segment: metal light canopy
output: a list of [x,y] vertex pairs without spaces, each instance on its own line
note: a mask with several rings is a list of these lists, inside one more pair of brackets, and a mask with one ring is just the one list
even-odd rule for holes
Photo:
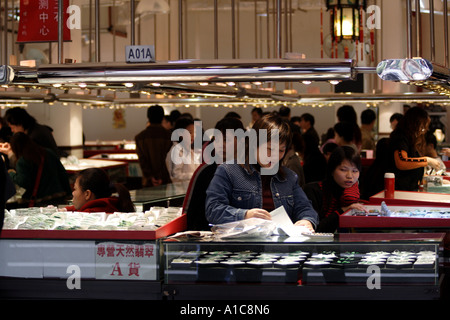
[[413,58],[411,59],[387,59],[380,62],[377,66],[377,75],[383,80],[401,82],[407,84],[418,86],[437,93],[442,94],[450,95],[450,71],[449,69],[422,58]]
[[331,33],[333,41],[350,40],[356,40],[359,36],[361,28],[361,14],[360,10],[362,7],[365,11],[366,5],[366,0],[327,0],[326,3],[327,11],[331,11]]
[[136,64],[116,63],[81,64],[49,65],[42,65],[37,68],[37,81],[41,84],[93,83],[148,83],[207,82],[212,83],[225,82],[286,81],[284,82],[309,80],[314,81],[341,80],[351,80],[356,78],[355,63],[349,59],[339,60],[335,59],[299,60],[277,59],[257,60],[245,60],[235,59],[233,60],[198,60],[160,61],[153,63]]

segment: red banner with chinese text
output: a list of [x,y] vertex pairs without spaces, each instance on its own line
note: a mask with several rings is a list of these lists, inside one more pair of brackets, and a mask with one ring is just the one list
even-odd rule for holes
[[[20,17],[17,42],[54,42],[58,41],[58,0],[20,0]],[[69,0],[60,0],[63,1],[63,15],[64,19],[63,28],[63,41],[70,41],[70,31],[66,23],[69,16],[67,12]]]

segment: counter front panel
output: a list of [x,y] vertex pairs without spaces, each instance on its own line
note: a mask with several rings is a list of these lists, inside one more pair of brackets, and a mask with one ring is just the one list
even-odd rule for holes
[[339,234],[331,241],[284,242],[280,237],[272,241],[220,242],[182,242],[164,241],[164,261],[165,284],[197,284],[214,283],[239,285],[253,283],[268,285],[278,284],[291,285],[365,285],[376,272],[380,277],[380,285],[437,285],[439,280],[439,258],[444,234],[410,234],[401,236],[397,235],[392,236],[367,234],[351,235]]

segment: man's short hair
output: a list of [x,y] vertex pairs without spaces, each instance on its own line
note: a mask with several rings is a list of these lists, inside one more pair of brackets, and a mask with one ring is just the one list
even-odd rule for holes
[[258,107],[254,107],[251,112],[251,113],[255,112],[260,115],[261,115],[262,117],[263,113],[262,109]]
[[400,121],[400,120],[403,116],[403,114],[399,113],[395,113],[393,114],[392,114],[390,118],[390,122],[393,122],[395,120]]
[[371,124],[376,118],[376,113],[371,109],[365,109],[361,114],[361,123],[364,124]]
[[315,120],[314,116],[308,113],[305,113],[300,116],[300,119],[302,119],[307,122],[310,122],[312,128],[313,125],[314,127],[315,121]]
[[283,106],[281,108],[280,106],[279,112],[279,116],[284,117],[288,117],[290,115],[290,111],[291,111],[289,107]]
[[157,105],[152,105],[154,106],[150,106],[147,111],[147,117],[150,123],[153,124],[161,124],[164,116],[164,110],[161,106]]

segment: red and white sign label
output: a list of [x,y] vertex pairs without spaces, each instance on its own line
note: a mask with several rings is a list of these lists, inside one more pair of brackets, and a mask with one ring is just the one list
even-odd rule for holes
[[125,243],[105,242],[96,245],[96,279],[141,280],[157,280],[157,249],[156,245],[151,243],[145,244],[133,244]]
[[[58,0],[20,0],[20,17],[17,42],[54,42],[58,41]],[[71,41],[70,31],[65,22],[69,16],[67,12],[69,1],[67,0],[63,0],[63,15],[64,19],[63,28],[63,41]]]

